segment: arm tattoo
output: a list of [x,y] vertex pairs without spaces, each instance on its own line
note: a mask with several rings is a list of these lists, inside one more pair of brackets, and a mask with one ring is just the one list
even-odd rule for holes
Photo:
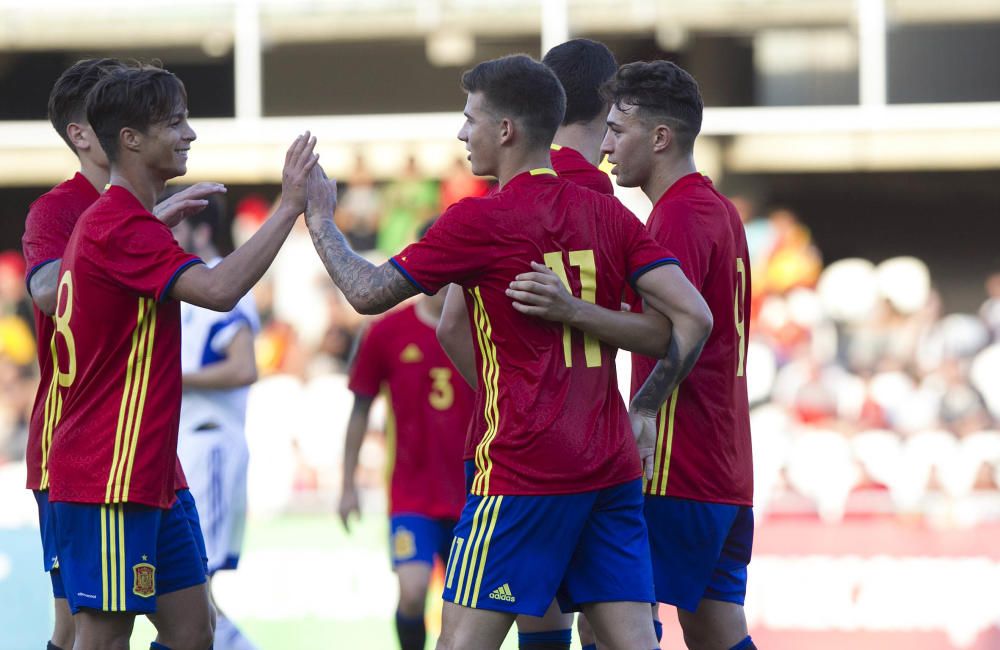
[[330,276],[357,312],[364,314],[375,314],[383,312],[419,292],[390,262],[377,267],[353,251],[343,235],[331,220],[322,220],[321,225],[309,227],[314,245]]
[[632,401],[632,408],[644,413],[655,414],[670,395],[693,368],[707,339],[707,335],[688,350],[686,355],[682,353],[675,333],[671,338],[666,356],[658,362]]

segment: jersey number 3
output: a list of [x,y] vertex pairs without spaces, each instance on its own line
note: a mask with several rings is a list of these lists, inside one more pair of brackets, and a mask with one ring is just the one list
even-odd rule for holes
[[[582,300],[591,303],[596,303],[596,264],[593,250],[588,250],[569,251],[569,258],[570,266],[579,268],[581,292],[578,297]],[[568,291],[570,286],[561,251],[555,251],[544,254],[544,262],[560,279]],[[584,349],[587,368],[600,367],[602,362],[600,345],[597,339],[588,334],[584,334]],[[563,330],[563,347],[566,367],[572,367],[572,328],[564,323]]]
[[432,407],[440,411],[448,410],[453,405],[454,399],[454,389],[451,381],[452,375],[452,369],[440,367],[430,368],[430,377],[432,381],[431,390],[429,394],[429,402]]

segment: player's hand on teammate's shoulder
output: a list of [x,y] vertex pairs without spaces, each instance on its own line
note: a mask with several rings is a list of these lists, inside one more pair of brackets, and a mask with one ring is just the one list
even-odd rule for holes
[[575,299],[569,292],[559,277],[553,271],[543,264],[531,262],[533,271],[519,274],[505,292],[512,299],[514,309],[524,314],[558,322],[569,322],[573,319],[576,308]]
[[199,182],[168,197],[156,205],[153,209],[154,216],[170,228],[175,226],[182,221],[200,212],[209,205],[208,197],[213,195],[226,193],[227,189],[224,184],[212,182]]
[[632,404],[629,409],[629,417],[643,469],[643,476],[645,480],[653,479],[654,459],[654,452],[657,438],[656,421],[656,412],[649,413],[637,408]]
[[346,531],[350,533],[350,521],[352,512],[356,518],[360,518],[360,513],[359,502],[357,492],[353,487],[345,487],[341,495],[338,511],[341,521]]
[[282,176],[281,207],[298,215],[305,211],[306,205],[306,186],[309,175],[318,162],[319,154],[314,153],[316,138],[307,131],[295,139],[287,151]]
[[317,164],[311,171],[307,180],[307,202],[306,215],[307,223],[316,223],[325,220],[332,220],[337,201],[337,192],[336,181],[329,179],[321,166]]

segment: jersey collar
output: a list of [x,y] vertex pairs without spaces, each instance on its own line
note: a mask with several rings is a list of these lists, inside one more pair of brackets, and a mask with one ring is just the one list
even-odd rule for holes
[[682,177],[673,183],[656,202],[657,205],[670,197],[675,196],[691,186],[699,184],[711,184],[710,179],[698,172],[693,172]]
[[505,190],[510,187],[526,182],[537,182],[544,179],[547,180],[558,176],[552,168],[548,167],[541,167],[522,172],[511,179],[504,187]]

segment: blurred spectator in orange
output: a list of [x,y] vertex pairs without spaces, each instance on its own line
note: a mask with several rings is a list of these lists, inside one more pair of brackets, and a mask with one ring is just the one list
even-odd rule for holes
[[485,179],[475,176],[464,159],[457,157],[450,173],[441,181],[439,211],[442,212],[450,206],[463,198],[484,196],[489,188],[489,184]]

